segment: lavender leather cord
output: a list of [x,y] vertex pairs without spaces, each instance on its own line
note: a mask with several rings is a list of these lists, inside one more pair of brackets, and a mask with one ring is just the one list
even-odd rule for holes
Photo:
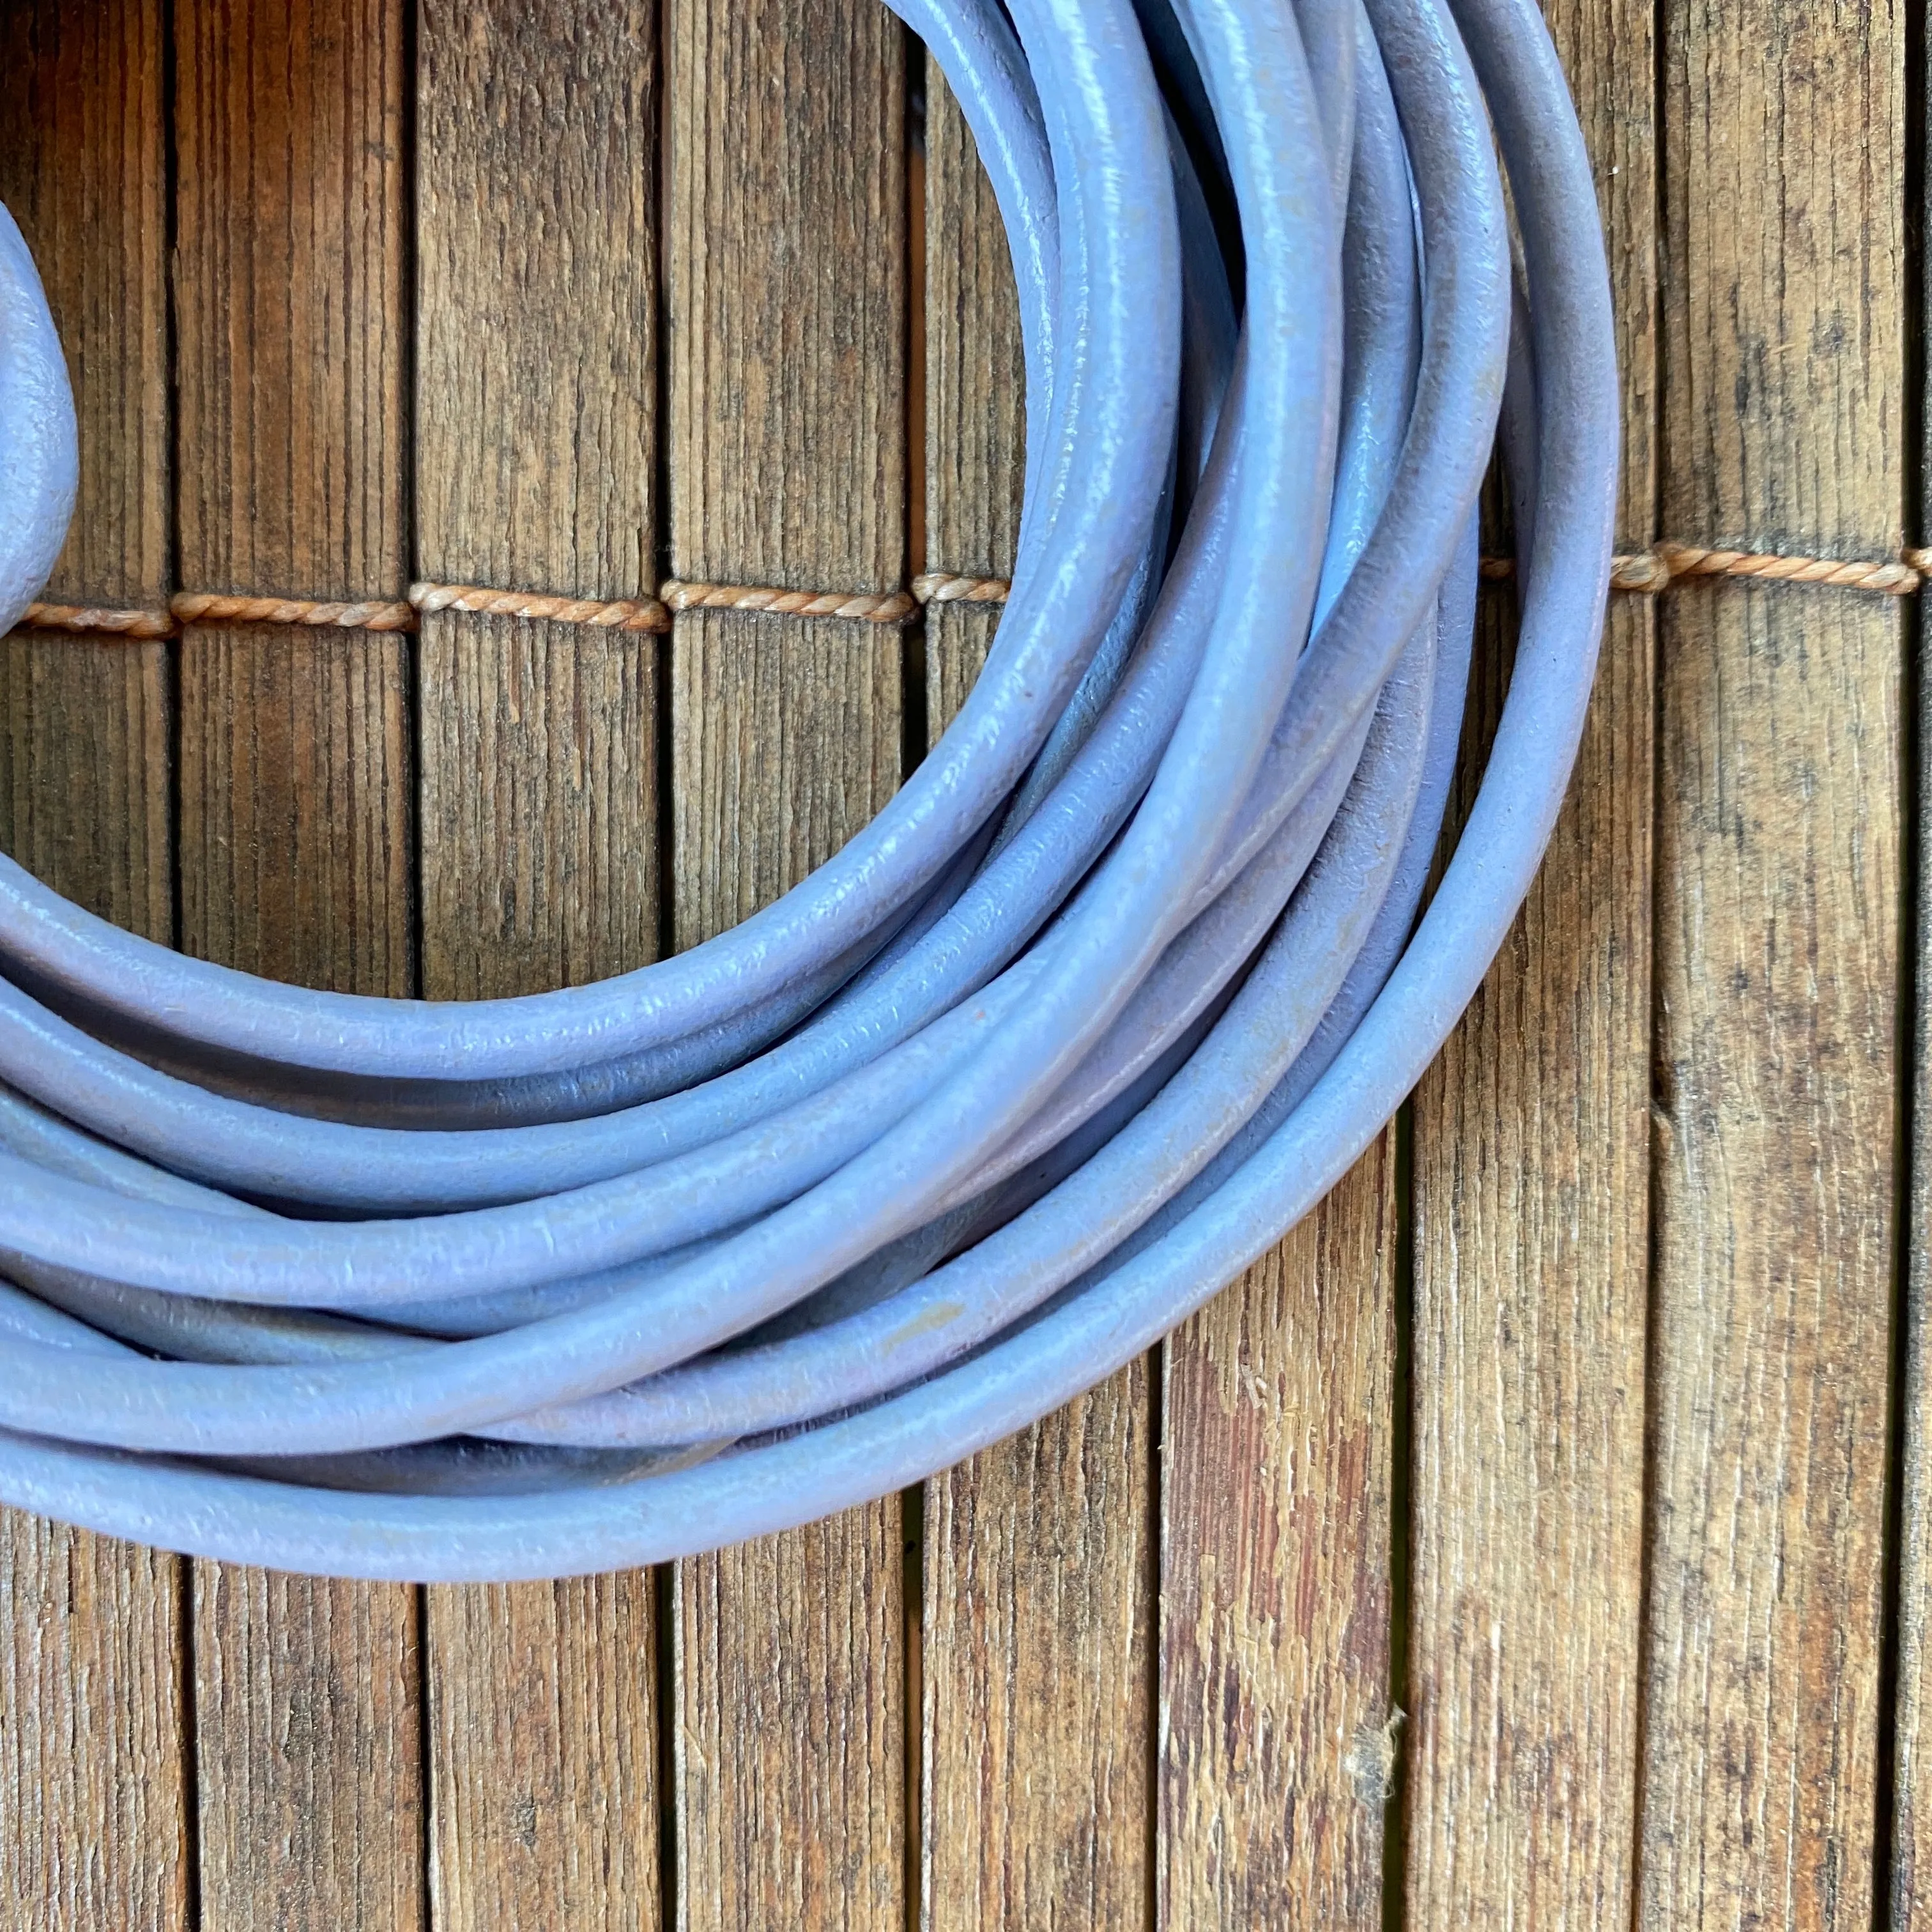
[[[836,857],[778,903],[690,952],[587,988],[473,1004],[382,1000],[288,988],[167,952],[94,919],[0,860],[0,1501],[176,1550],[298,1570],[421,1580],[541,1577],[649,1563],[800,1522],[920,1480],[1100,1381],[1200,1305],[1318,1202],[1402,1102],[1478,984],[1532,879],[1568,782],[1593,674],[1611,550],[1618,415],[1607,283],[1591,176],[1560,69],[1531,0],[895,0],[959,96],[1010,232],[1027,352],[1027,497],[1012,594],[986,667],[958,718],[896,799]],[[71,408],[32,262],[0,228],[0,602],[31,595],[71,508]],[[1474,806],[1420,922],[1460,736],[1476,590],[1474,503],[1502,417],[1522,541],[1520,640],[1507,703]],[[1514,295],[1498,153],[1522,244]]]

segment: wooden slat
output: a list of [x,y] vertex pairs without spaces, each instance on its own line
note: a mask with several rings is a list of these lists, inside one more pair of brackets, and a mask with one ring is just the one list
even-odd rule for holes
[[[614,598],[656,588],[656,14],[633,0],[583,7],[431,3],[419,13],[416,467],[418,568],[430,578]],[[496,997],[581,982],[645,964],[657,950],[655,639],[449,612],[426,619],[421,640],[424,992],[432,998]],[[426,1595],[432,1815],[431,1906],[440,1928],[652,1928],[659,1922],[652,1580],[642,1572],[495,1588],[433,1588]]]
[[[1932,1657],[1932,784],[1924,749],[1932,740],[1924,664],[1932,634],[1932,599],[1921,596],[1914,617],[1922,668],[1916,682],[1919,754],[1918,796],[1904,806],[1916,813],[1918,840],[1916,1010],[1911,1016],[1912,1062],[1906,1090],[1912,1130],[1901,1412],[1894,1424],[1903,1432],[1899,1514],[1893,1837],[1888,1848],[1890,1923],[1893,1932],[1924,1932],[1932,1922],[1932,1688],[1925,1680]],[[1922,407],[1932,377],[1921,360],[1922,448],[1916,453],[1923,470],[1917,542],[1925,541],[1925,504],[1932,502],[1932,413]],[[1932,272],[1921,249],[1921,318]],[[1932,94],[1932,80],[1921,63],[1920,82]],[[1906,212],[1924,223],[1927,208]]]
[[[893,587],[904,566],[904,47],[901,31],[874,0],[672,0],[668,34],[672,571],[686,578],[867,590]],[[694,1931],[787,1924],[894,1929],[903,1925],[903,1678],[900,1511],[896,1499],[678,1567],[676,1596],[678,1924]],[[716,932],[778,894],[866,821],[897,784],[901,752],[900,637],[890,628],[717,611],[680,616],[673,640],[674,923],[680,946]]]
[[182,940],[186,950],[270,977],[347,990],[403,994],[410,991],[408,648],[394,638],[236,628],[190,631],[181,647]]
[[418,1685],[415,1593],[223,1564],[195,1565],[194,1624],[202,1924],[272,1923],[278,1927],[418,1926],[427,1922],[423,1908]]
[[[1431,1929],[1478,1923],[1580,1928],[1628,1923],[1634,1866],[1640,1679],[1647,1265],[1654,605],[1622,598],[1610,611],[1597,688],[1567,806],[1516,928],[1415,1102],[1415,1232],[1407,1888],[1409,1923]],[[1563,0],[1548,10],[1594,158],[1615,287],[1624,408],[1619,548],[1642,549],[1654,535],[1656,464],[1655,80],[1652,9],[1633,0]],[[1486,745],[1504,694],[1514,604],[1498,592],[1484,597],[1469,736]]]
[[1086,1396],[928,1485],[923,1660],[925,1924],[934,1929],[1054,1925],[1130,1928],[1145,1922],[1154,1600],[1150,1377],[1144,1358]]
[[[1028,1430],[928,1483],[926,1501],[922,1768],[924,1923],[933,1932],[994,1926],[1129,1927],[1143,1922],[1147,1903],[1154,1548],[1150,1372],[1143,1360]],[[1023,457],[1023,376],[1016,299],[1004,230],[962,114],[928,58],[926,156],[926,549],[932,568],[1010,576],[1017,534]],[[953,604],[931,608],[926,622],[927,720],[933,738],[950,722],[985,658],[998,612]]]
[[[158,3],[95,9],[24,0],[0,12],[0,192],[37,256],[75,382],[82,452],[81,492],[73,533],[53,579],[56,594],[76,601],[152,604],[167,590],[168,500],[163,14]],[[6,1512],[0,1514],[0,1918],[11,1924],[143,1931],[186,1926],[188,1907],[188,1792],[180,1675],[184,1648],[182,1564],[172,1558]],[[153,938],[169,939],[172,918],[168,798],[168,669],[166,646],[14,634],[0,642],[0,845],[42,878],[97,912]]]
[[182,1565],[178,1559],[9,1511],[0,1527],[0,1919],[20,1927],[57,1926],[77,1932],[176,1932],[188,1926],[188,1808],[180,1674],[184,1648]]
[[646,1932],[660,1924],[656,1728],[657,1709],[652,1572],[641,1571],[541,1584],[430,1589],[427,1594],[433,1826],[430,1872],[434,1923],[440,1928],[620,1928],[621,1932]]
[[679,1706],[675,1747],[679,1925],[748,1928],[776,1924],[896,1928],[904,1924],[899,1510],[883,1504],[679,1565],[674,1612]]
[[[162,15],[158,0],[100,11],[25,0],[0,12],[0,56],[10,78],[0,102],[0,193],[34,252],[74,380],[80,435],[82,494],[50,593],[63,601],[152,606],[166,596],[170,511]],[[170,938],[172,918],[168,798],[168,685],[166,646],[158,643],[98,642],[14,634],[0,646],[0,837],[10,855],[92,910],[151,938]]]
[[1382,1135],[1334,1192],[1269,1255],[1172,1336],[1166,1345],[1161,1528],[1161,1666],[1157,1923],[1168,1926],[1374,1925],[1380,1922],[1384,1831],[1397,1730],[1389,1705],[1391,1491],[1397,1222],[1394,1130]]
[[[181,552],[183,575],[196,586],[321,596],[395,595],[406,579],[404,17],[400,1],[194,0],[176,11]],[[394,638],[213,628],[190,632],[181,644],[182,942],[191,951],[283,977],[370,993],[412,992],[408,644]],[[272,1916],[286,1927],[415,1926],[424,1918],[416,1594],[200,1564],[194,1571],[195,1690],[203,1917],[212,1925]]]
[[[198,0],[178,16],[182,572],[202,588],[345,597],[398,595],[405,579],[404,23],[398,0],[362,0],[347,14],[322,0],[292,14],[265,0]],[[229,626],[190,629],[182,646],[182,943],[188,950],[283,979],[389,995],[412,992],[408,642],[395,636]]]
[[[416,479],[418,568],[430,578],[610,598],[656,594],[658,540],[656,457],[657,96],[656,9],[635,0],[536,8],[497,0],[478,9],[433,0],[420,20]],[[583,982],[646,964],[658,946],[655,640],[647,636],[448,612],[426,619],[422,634],[424,992],[433,998],[487,997]]]
[[[1646,1924],[1864,1927],[1871,1923],[1892,1280],[1902,614],[1895,604],[1842,593],[1731,587],[1680,594],[1663,608],[1659,799],[1653,1478],[1640,1915]],[[1901,540],[1904,10],[1772,0],[1676,0],[1666,13],[1664,528],[1750,548],[1861,556],[1888,555]]]

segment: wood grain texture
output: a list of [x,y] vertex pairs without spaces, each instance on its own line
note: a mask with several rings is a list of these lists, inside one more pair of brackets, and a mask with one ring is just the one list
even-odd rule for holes
[[[636,0],[602,0],[590,8],[435,3],[422,11],[418,44],[417,472],[419,569],[430,578],[607,598],[653,595],[658,578],[656,292],[658,211],[656,10]],[[422,639],[424,989],[430,998],[476,997],[581,982],[646,964],[657,951],[656,642],[649,637],[446,612],[426,620]]]
[[398,593],[406,561],[404,21],[393,0],[269,8],[258,0],[190,0],[176,12],[180,440],[184,453],[178,501],[182,575],[200,588],[326,597]]
[[[1920,844],[1918,1007],[1912,1034],[1911,1232],[1906,1286],[1905,1353],[1901,1410],[1894,1425],[1903,1430],[1897,1606],[1898,1642],[1893,1762],[1894,1811],[1892,1844],[1887,1847],[1890,1925],[1895,1932],[1922,1932],[1932,1920],[1932,1716],[1926,1677],[1932,1642],[1932,1335],[1928,1335],[1928,1311],[1932,1304],[1932,1015],[1928,1015],[1924,962],[1932,954],[1926,909],[1932,907],[1924,859],[1932,818],[1922,776],[1918,809]],[[1923,688],[1921,685],[1921,742],[1924,742]]]
[[[1634,1880],[1641,1648],[1649,1124],[1654,604],[1612,599],[1594,699],[1568,799],[1540,874],[1508,944],[1415,1100],[1412,1579],[1406,1888],[1408,1923],[1421,1928],[1480,1923],[1582,1928],[1628,1923]],[[1618,548],[1646,548],[1656,518],[1655,54],[1651,8],[1629,0],[1562,0],[1548,9],[1594,162],[1613,280],[1624,410]],[[1514,603],[1494,593],[1484,598],[1468,736],[1486,746],[1505,694]],[[1459,819],[1478,772],[1460,784]]]
[[[75,385],[82,470],[75,524],[53,582],[61,596],[115,603],[152,603],[166,594],[170,484],[167,448],[163,14],[158,3],[94,9],[25,0],[0,10],[0,193],[37,256]],[[0,1511],[0,1918],[9,1925],[72,1927],[77,1932],[173,1932],[188,1922],[188,1786],[181,1675],[184,1646],[182,1564],[173,1558]],[[17,632],[0,640],[0,846],[37,874],[96,912],[153,938],[171,936],[166,646],[104,644]]]
[[[416,441],[418,566],[429,578],[611,598],[655,589],[658,90],[656,9],[624,0],[585,7],[431,3],[418,14]],[[446,612],[426,620],[421,638],[424,992],[432,998],[500,997],[584,982],[647,963],[657,944],[656,644],[653,638]],[[424,1601],[430,1733],[432,1911],[440,1928],[650,1928],[659,1922],[655,1618],[652,1576],[641,1573],[506,1587],[430,1589]]]
[[365,635],[213,627],[190,632],[182,642],[181,775],[182,944],[187,951],[272,978],[349,991],[404,995],[412,991],[408,645]]
[[656,416],[658,200],[657,10],[637,0],[593,0],[580,6],[425,0],[418,28],[416,510],[422,570],[430,578],[590,597],[632,596],[656,589],[658,518]]
[[924,1924],[930,1928],[1131,1928],[1146,1922],[1154,1588],[1149,1364],[1143,1358],[1090,1393],[928,1484],[926,1509],[923,1755]]
[[65,896],[118,925],[166,943],[173,923],[169,774],[171,700],[168,647],[162,642],[107,643],[19,630],[0,638],[0,849]]
[[[1475,1002],[1418,1093],[1414,1118],[1417,1232],[1414,1297],[1408,1894],[1412,1922],[1431,1928],[1485,1922],[1589,1927],[1626,1921],[1634,1876],[1642,1579],[1648,1117],[1650,622],[1639,612],[1614,617],[1576,778],[1544,872]],[[1492,722],[1503,694],[1495,607],[1483,626],[1474,704]]]
[[[198,586],[319,596],[394,595],[406,579],[404,17],[400,0],[315,0],[290,8],[263,0],[196,0],[176,10],[178,373],[183,470],[178,501],[182,574]],[[240,628],[190,631],[181,644],[182,943],[190,951],[289,980],[392,996],[413,991],[408,642]],[[194,1630],[202,1910],[207,1923],[411,1928],[424,1919],[417,1594],[196,1564]]]
[[639,1571],[536,1585],[431,1588],[426,1593],[432,1784],[430,1887],[437,1928],[608,1928],[608,1932],[649,1932],[660,1924],[654,1614],[651,1572]]
[[686,580],[871,592],[898,589],[904,560],[905,222],[903,32],[880,6],[847,0],[800,13],[799,0],[668,0],[668,182],[672,574]]
[[[905,44],[898,25],[872,0],[670,0],[667,22],[668,306],[672,574],[685,579],[876,591],[897,586],[904,562]],[[805,1529],[678,1565],[676,1592],[678,1924],[694,1932],[790,1923],[836,1928],[903,1926],[904,1672],[900,1508],[894,1498]],[[899,634],[884,626],[711,611],[680,615],[672,640],[674,934],[686,946],[778,896],[873,815],[898,782],[902,730]]]
[[806,876],[868,823],[897,788],[900,768],[901,675],[899,639],[892,631],[836,620],[766,618],[754,613],[718,610],[679,616],[672,654],[671,712],[674,732],[675,931],[680,949],[740,922]]
[[[1142,1360],[1016,1437],[932,1479],[926,1496],[922,1805],[923,1922],[928,1928],[1130,1927],[1144,1922],[1148,1900],[1154,1576],[1150,1364]],[[937,567],[1003,576],[1013,568],[1024,456],[1024,397],[1017,303],[1004,231],[963,115],[928,58],[925,178],[926,550]],[[998,611],[940,605],[926,613],[927,722],[935,738],[962,703],[992,640]]]
[[[178,518],[183,577],[209,589],[326,596],[396,595],[406,578],[404,25],[399,0],[279,8],[261,0],[196,0],[177,15],[181,445],[195,455],[182,475]],[[182,941],[187,950],[278,977],[395,995],[412,991],[408,643],[404,638],[237,627],[190,629],[182,644]]]
[[[10,79],[0,99],[0,194],[35,254],[74,380],[80,430],[81,490],[71,531],[49,591],[62,601],[153,606],[166,596],[170,481],[168,442],[164,31],[159,0],[101,10],[23,0],[0,11],[0,59]],[[168,787],[169,694],[166,646],[15,634],[0,642],[0,845],[32,872],[100,914],[152,938],[168,938],[172,918]]]
[[656,702],[658,668],[653,640],[548,622],[443,613],[426,620],[418,646],[422,678],[422,989],[429,998],[481,998],[584,983],[647,964],[658,951]]
[[1268,1925],[1374,1927],[1381,1922],[1384,1811],[1391,1791],[1397,1720],[1390,1711],[1390,1525],[1397,1219],[1394,1130],[1381,1136],[1327,1200],[1262,1261],[1172,1336],[1166,1346],[1161,1522],[1161,1660],[1157,1923],[1174,1928]]
[[[1640,1914],[1647,1924],[1862,1928],[1871,1922],[1892,1280],[1902,613],[1840,593],[1730,588],[1678,596],[1662,609],[1658,899],[1653,1477]],[[1904,10],[1760,0],[1675,0],[1666,12],[1664,527],[1741,547],[1847,556],[1889,554],[1902,536]]]
[[188,1810],[181,1678],[184,1642],[182,1566],[178,1559],[8,1511],[0,1528],[0,1922],[20,1928],[58,1927],[68,1932],[185,1932],[189,1923]]
[[197,1743],[202,1924],[239,1926],[410,1928],[423,1924],[422,1818],[418,1774],[421,1745],[413,1592],[200,1562],[194,1566],[194,1690]]
[[[1893,1760],[1893,1832],[1888,1854],[1888,1901],[1892,1932],[1924,1932],[1932,1922],[1932,1688],[1926,1681],[1932,1660],[1932,784],[1924,757],[1932,722],[1924,668],[1932,638],[1932,601],[1922,597],[1909,624],[1916,631],[1920,668],[1916,682],[1919,763],[1917,798],[1904,806],[1916,814],[1918,837],[1918,927],[1907,938],[1916,945],[1918,962],[1907,1095],[1912,1130],[1901,1410],[1894,1424],[1902,1433],[1898,1520],[1896,1682]],[[1924,407],[1932,382],[1922,354],[1922,450],[1921,526],[1912,540],[1925,541],[1924,506],[1932,500],[1932,411]],[[1921,246],[1921,319],[1931,311],[1932,266]],[[1921,62],[1919,80],[1932,100],[1932,80]],[[1906,212],[1924,224],[1927,209]]]
[[674,1607],[679,1705],[674,1742],[677,1797],[678,1924],[682,1928],[848,1927],[898,1929],[904,1924],[902,1598],[899,1510],[896,1501],[843,1513],[805,1528],[679,1564]]

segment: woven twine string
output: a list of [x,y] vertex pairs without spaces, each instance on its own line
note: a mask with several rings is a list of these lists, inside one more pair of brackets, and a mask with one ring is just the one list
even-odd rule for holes
[[[234,623],[398,632],[416,632],[423,616],[450,610],[655,634],[669,632],[676,612],[709,609],[746,610],[782,616],[835,617],[882,624],[901,622],[932,604],[1004,604],[1011,586],[1004,578],[933,572],[916,576],[907,590],[878,593],[804,590],[667,580],[656,598],[602,600],[427,582],[412,585],[405,599],[350,602],[193,592],[176,595],[164,611],[35,603],[22,616],[21,628],[149,640],[174,637],[190,625]],[[1613,593],[1656,596],[1682,580],[1724,578],[1852,590],[1904,597],[1918,590],[1932,570],[1932,548],[1909,548],[1893,561],[1842,560],[1665,543],[1644,552],[1612,556],[1609,585]],[[1487,556],[1479,566],[1484,580],[1506,580],[1515,574],[1511,559]]]

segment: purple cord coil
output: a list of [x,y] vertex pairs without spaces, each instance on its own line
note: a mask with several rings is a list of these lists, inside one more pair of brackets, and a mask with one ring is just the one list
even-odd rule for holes
[[[1607,589],[1618,447],[1609,280],[1589,168],[1559,66],[1528,0],[895,0],[944,68],[974,134],[1010,233],[1027,346],[1027,496],[1012,591],[986,668],[958,718],[897,796],[831,861],[775,904],[692,951],[590,987],[506,1000],[427,1004],[314,992],[181,956],[110,926],[0,859],[0,1501],[174,1550],[296,1570],[418,1580],[543,1577],[650,1563],[801,1522],[917,1481],[1096,1384],[1197,1308],[1318,1202],[1398,1107],[1474,992],[1527,889],[1557,814],[1585,717]],[[0,628],[14,621],[51,566],[73,503],[73,410],[44,298],[19,233],[0,212]],[[1521,633],[1507,700],[1474,806],[1420,922],[1460,736],[1476,592],[1474,506],[1500,421],[1516,506]]]

